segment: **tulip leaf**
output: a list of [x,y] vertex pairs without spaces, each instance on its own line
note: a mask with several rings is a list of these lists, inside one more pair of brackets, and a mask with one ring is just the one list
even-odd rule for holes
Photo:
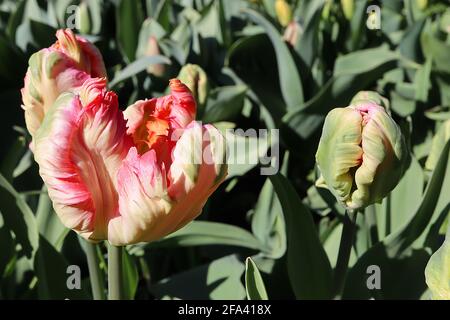
[[298,299],[329,299],[332,295],[332,270],[326,253],[320,242],[315,225],[310,212],[304,205],[291,184],[284,176],[279,173],[270,177],[273,185],[281,204],[285,217],[287,229],[287,269],[293,291]]
[[299,74],[294,60],[286,44],[274,26],[265,18],[254,10],[246,9],[244,11],[248,18],[262,27],[263,27],[272,42],[276,55],[279,74],[278,75],[282,94],[288,110],[303,104],[304,98],[303,89],[300,75]]
[[265,286],[260,273],[256,265],[252,259],[249,256],[246,260],[245,268],[246,266],[245,275],[246,292],[248,300],[268,300],[268,298]]
[[39,239],[39,249],[36,255],[34,266],[38,280],[37,285],[39,299],[56,299],[60,300],[65,299],[87,299],[89,295],[87,293],[87,286],[83,286],[81,279],[82,276],[80,267],[76,265],[69,265],[64,256],[55,249],[44,237],[40,236]]
[[424,179],[424,174],[422,169],[416,158],[412,157],[411,164],[398,184],[390,194],[385,198],[383,200],[381,205],[376,204],[376,215],[378,222],[378,232],[381,239],[393,232],[400,230],[411,219],[421,202],[425,182]]
[[241,278],[245,270],[244,264],[239,259],[236,255],[229,255],[206,264],[174,275],[159,282],[151,287],[150,290],[157,298],[170,299],[184,299],[193,300],[202,299],[225,300],[233,299],[238,300],[244,299],[246,295],[245,289],[241,282]]
[[36,212],[36,219],[40,233],[56,250],[60,251],[62,247],[65,238],[70,230],[63,225],[60,220],[56,213],[54,212],[52,204],[47,192],[47,188],[43,185],[40,196],[39,195],[38,206]]
[[148,66],[154,64],[170,64],[170,60],[163,56],[156,55],[154,56],[146,56],[139,59],[133,62],[128,65],[123,69],[117,72],[113,80],[108,85],[112,88],[121,82],[147,69]]
[[8,228],[14,232],[17,242],[21,244],[24,255],[33,260],[39,245],[39,237],[36,219],[33,213],[24,199],[5,178],[4,176],[0,174],[0,210],[3,216],[4,221]]
[[207,103],[205,113],[203,116],[203,121],[208,123],[231,120],[239,114],[243,107],[244,103],[244,99],[246,95],[247,87],[243,85],[238,85],[234,86],[230,86],[220,87],[215,89],[210,92]]
[[133,254],[144,248],[159,247],[174,247],[179,246],[183,247],[192,246],[219,245],[225,245],[243,247],[255,250],[262,250],[264,249],[260,242],[250,233],[244,229],[231,225],[222,223],[203,221],[193,221],[181,229],[171,234],[160,240],[149,243],[135,245],[130,249],[130,253]]
[[116,9],[116,20],[117,24],[116,28],[117,32],[117,41],[128,62],[134,61],[138,42],[139,31],[144,20],[143,13],[143,9],[140,0],[119,0]]
[[[429,181],[421,202],[415,213],[406,225],[396,232],[391,234],[366,252],[358,261],[348,274],[343,298],[357,298],[362,299],[371,297],[389,299],[389,298],[416,299],[420,297],[426,288],[423,272],[430,255],[428,251],[423,248],[423,241],[416,246],[421,249],[415,249],[412,245],[421,237],[427,233],[423,233],[431,221],[436,220],[442,213],[448,211],[448,194],[443,190],[447,190],[450,183],[450,141],[445,145],[438,162]],[[369,275],[367,271],[370,266],[376,266],[381,270],[382,284],[380,290],[369,290],[367,283]],[[410,281],[413,277],[417,281]]]
[[14,241],[10,231],[4,223],[2,216],[0,212],[0,242],[2,249],[2,253],[0,256],[0,283],[2,279],[9,264],[13,258],[15,254],[15,250]]
[[322,122],[324,117],[332,108],[339,107],[345,107],[357,92],[364,89],[373,82],[379,78],[388,70],[392,69],[395,64],[391,63],[399,58],[397,54],[392,51],[386,46],[380,46],[380,47],[356,51],[340,57],[336,60],[333,77],[325,83],[323,87],[313,98],[291,110],[283,117],[283,121],[302,138],[308,138],[318,127]]

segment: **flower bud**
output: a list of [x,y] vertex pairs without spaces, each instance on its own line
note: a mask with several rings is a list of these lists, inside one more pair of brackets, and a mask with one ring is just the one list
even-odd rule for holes
[[283,40],[290,44],[291,46],[295,47],[299,40],[299,39],[303,33],[303,29],[302,27],[297,21],[293,20],[289,24],[286,28],[284,33],[283,36]]
[[87,34],[90,32],[91,28],[91,20],[88,5],[88,4],[84,1],[80,3],[78,10],[77,23],[77,27],[82,34]]
[[417,7],[422,11],[426,9],[428,5],[428,0],[416,0]]
[[428,170],[433,170],[438,162],[440,155],[445,145],[450,138],[450,119],[441,125],[436,134],[433,138],[431,148],[427,160],[424,167]]
[[208,80],[207,76],[205,72],[200,66],[193,64],[187,64],[181,69],[179,74],[177,78],[182,82],[189,88],[198,104],[199,107],[204,106],[206,101],[209,88],[208,84]]
[[338,200],[348,209],[360,209],[376,202],[380,202],[397,184],[405,171],[409,156],[404,138],[399,127],[380,103],[384,101],[382,97],[375,93],[369,92],[361,92],[355,96],[350,106],[331,110],[326,117],[321,137],[315,159],[322,175],[316,183],[317,186],[328,187]]
[[291,22],[292,18],[292,10],[289,4],[284,0],[276,0],[275,7],[276,14],[279,22],[283,27],[285,27]]
[[353,16],[354,12],[354,0],[341,0],[341,5],[344,15],[347,20],[351,20]]
[[[146,52],[146,56],[149,56],[160,55],[160,51],[157,39],[153,36],[151,36],[148,40],[148,42]],[[152,74],[157,77],[161,77],[164,75],[165,71],[165,65],[163,64],[151,64],[147,69],[148,74]]]
[[431,298],[435,300],[450,300],[450,226],[449,228],[445,240],[441,247],[432,255],[425,269],[425,274],[426,282],[428,286],[431,293]]

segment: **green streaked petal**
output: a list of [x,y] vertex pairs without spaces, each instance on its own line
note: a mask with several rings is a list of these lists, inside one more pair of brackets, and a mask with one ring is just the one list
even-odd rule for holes
[[324,179],[331,190],[340,201],[345,202],[350,196],[353,183],[353,178],[352,169],[360,164],[362,153],[360,145],[362,137],[362,117],[358,111],[350,108],[335,108],[326,117],[321,138],[316,156],[316,160],[319,168]]

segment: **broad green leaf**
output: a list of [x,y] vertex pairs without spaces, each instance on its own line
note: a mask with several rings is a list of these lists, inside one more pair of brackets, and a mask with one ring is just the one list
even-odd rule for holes
[[28,205],[22,197],[4,177],[0,173],[0,209],[6,226],[13,231],[16,237],[16,241],[21,244],[23,253],[30,259],[33,260],[39,245],[39,237],[36,219]]
[[181,229],[171,234],[160,240],[149,243],[135,245],[130,248],[130,253],[134,254],[147,247],[175,247],[215,245],[222,245],[237,246],[257,250],[262,250],[264,249],[258,239],[257,239],[250,233],[244,229],[231,225],[221,223],[204,221],[193,221]]
[[126,57],[128,62],[134,61],[138,42],[139,31],[144,20],[143,13],[143,9],[140,0],[119,0],[116,9],[116,19],[117,41],[119,45]]
[[243,262],[239,260],[236,255],[230,255],[219,259],[215,260],[208,264],[197,267],[174,275],[159,282],[151,287],[150,290],[157,298],[167,297],[166,298],[191,299],[195,300],[200,299],[227,300],[231,299],[238,300],[246,298],[246,292],[244,286],[242,285],[241,278],[245,270]]
[[450,73],[450,62],[448,58],[448,53],[450,50],[450,44],[447,44],[432,35],[428,32],[423,32],[421,36],[421,40],[422,50],[424,54],[427,59],[432,59],[435,65],[436,69],[443,72]]
[[136,52],[136,57],[140,58],[146,55],[147,48],[150,37],[155,37],[158,41],[165,36],[166,32],[162,27],[155,19],[147,18],[143,23],[141,29],[139,33],[139,39],[138,46]]
[[252,218],[252,229],[253,233],[263,244],[271,250],[266,255],[275,259],[282,257],[286,250],[286,234],[284,217],[282,214],[281,206],[272,184],[268,178],[263,186],[257,201]]
[[383,199],[382,204],[375,204],[379,237],[382,239],[390,234],[390,233],[398,231],[408,223],[419,206],[421,202],[425,182],[423,170],[415,157],[412,157],[410,165],[399,183],[387,197]]
[[77,276],[83,277],[80,271],[77,275],[80,266],[75,266],[74,270],[69,268],[69,264],[61,253],[60,253],[49,243],[41,236],[39,239],[39,247],[34,264],[36,273],[38,279],[37,286],[39,299],[45,299],[43,300],[54,299],[60,300],[67,299],[88,299],[87,288],[86,288],[80,284],[81,289],[70,289],[69,286],[76,285],[78,280]]
[[[265,157],[271,145],[274,149],[280,146],[276,142],[277,137],[269,136],[258,136],[258,132],[252,128],[244,131],[237,131],[239,130],[222,132],[226,139],[228,150],[227,148],[228,155],[227,153],[228,172],[227,179],[237,176],[242,176],[259,164],[261,160]],[[273,153],[269,153],[267,156],[273,155]],[[276,152],[273,149],[272,152]]]
[[56,214],[53,209],[52,203],[49,197],[47,192],[47,188],[43,185],[39,198],[38,205],[36,212],[36,219],[40,234],[58,251],[60,251],[62,247],[65,237],[69,233],[70,229],[66,228],[61,222],[59,218]]
[[140,58],[126,66],[125,68],[117,72],[113,80],[108,85],[112,88],[121,82],[147,69],[148,66],[154,64],[170,64],[170,60],[163,56],[156,55],[158,56],[147,56]]
[[[423,240],[418,245],[416,250],[411,246],[419,241],[416,240],[421,238],[431,221],[435,220],[444,210],[448,210],[448,194],[444,191],[443,186],[450,185],[450,142],[448,142],[442,152],[438,163],[434,170],[420,204],[415,213],[406,225],[396,232],[392,233],[365,253],[358,261],[348,274],[343,298],[355,298],[362,299],[371,297],[388,299],[403,298],[419,298],[425,290],[426,286],[423,271],[430,255],[424,247]],[[382,281],[381,290],[369,290],[366,282],[368,278],[367,268],[373,265],[378,266],[382,273]]]
[[267,292],[266,291],[265,286],[260,273],[256,265],[252,259],[249,256],[246,260],[245,280],[246,286],[246,292],[248,300],[268,300]]
[[364,89],[370,84],[382,76],[382,74],[393,67],[392,62],[398,59],[398,55],[385,46],[380,47],[356,51],[340,57],[336,60],[334,72],[333,76],[313,98],[291,110],[284,116],[283,121],[302,138],[308,138],[318,127],[322,122],[324,117],[332,108],[339,107],[345,107],[357,92]]
[[303,89],[301,79],[298,73],[296,64],[286,44],[277,30],[268,20],[254,10],[246,9],[244,11],[248,18],[259,25],[264,28],[272,43],[277,57],[277,64],[279,72],[278,76],[282,94],[288,110],[300,105],[303,104],[304,98]]
[[287,267],[289,276],[293,290],[297,298],[302,299],[329,299],[332,295],[332,270],[326,253],[320,242],[311,214],[301,201],[295,190],[287,179],[282,174],[277,174],[270,177],[281,204],[285,217],[287,229]]
[[416,100],[424,102],[426,102],[428,98],[428,92],[431,86],[431,81],[430,77],[432,64],[432,59],[428,58],[423,66],[419,67],[421,68],[416,72],[414,81],[415,85],[415,96]]
[[239,114],[243,107],[245,95],[246,95],[247,87],[243,85],[238,85],[234,86],[229,86],[221,87],[217,88],[210,92],[205,112],[203,116],[203,121],[207,123],[230,120]]

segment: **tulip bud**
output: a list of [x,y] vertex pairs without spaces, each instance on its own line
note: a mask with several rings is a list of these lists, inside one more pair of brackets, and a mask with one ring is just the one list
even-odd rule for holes
[[331,9],[333,2],[333,0],[326,0],[326,1],[323,7],[322,12],[322,17],[325,21],[326,20],[329,18]]
[[443,14],[441,17],[440,22],[440,29],[444,32],[448,34],[450,34],[450,8],[448,8]]
[[440,154],[444,148],[445,144],[450,140],[450,119],[443,123],[439,129],[434,137],[433,137],[431,149],[424,167],[428,170],[433,170],[439,160]]
[[441,247],[432,255],[425,269],[425,274],[426,282],[430,290],[431,294],[431,298],[437,300],[450,300],[450,226],[449,228],[445,240]]
[[399,127],[380,103],[384,99],[376,93],[367,92],[357,94],[349,107],[332,109],[326,117],[316,156],[317,164],[322,175],[316,183],[317,186],[328,187],[338,200],[348,209],[360,209],[376,202],[380,202],[397,184],[405,171],[409,156],[404,138]]
[[291,21],[285,30],[283,37],[283,40],[290,44],[290,45],[294,47],[298,43],[299,39],[303,33],[303,29],[301,25],[296,21],[294,20],[295,21]]
[[341,5],[344,15],[347,20],[351,20],[353,16],[354,12],[354,0],[341,0]]
[[87,34],[90,32],[91,28],[91,23],[88,5],[85,1],[82,1],[79,6],[78,11],[78,15],[77,19],[78,24],[77,27],[82,34]]
[[275,7],[276,14],[279,22],[283,27],[285,27],[291,22],[292,18],[292,10],[289,4],[284,0],[276,0]]
[[208,79],[206,74],[203,69],[199,66],[194,64],[186,64],[181,70],[177,78],[189,88],[198,104],[199,107],[204,106],[206,101],[209,88],[208,83]]
[[418,7],[421,11],[425,10],[428,4],[428,0],[416,0],[416,3]]
[[[152,36],[148,39],[148,42],[146,52],[146,56],[149,56],[160,55],[160,51],[156,37]],[[147,71],[150,74],[152,74],[157,77],[161,77],[163,76],[165,72],[165,68],[164,64],[153,64],[148,66]]]

